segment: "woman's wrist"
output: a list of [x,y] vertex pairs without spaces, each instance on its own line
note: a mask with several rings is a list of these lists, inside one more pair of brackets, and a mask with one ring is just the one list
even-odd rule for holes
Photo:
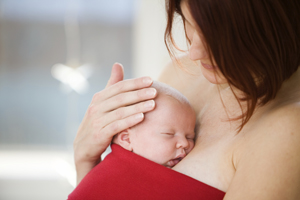
[[81,181],[95,166],[101,162],[101,158],[99,156],[99,159],[95,161],[75,161],[76,170],[77,174],[77,186]]

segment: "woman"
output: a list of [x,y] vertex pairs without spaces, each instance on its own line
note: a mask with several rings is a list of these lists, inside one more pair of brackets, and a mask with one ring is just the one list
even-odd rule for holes
[[[298,0],[223,0],[167,0],[168,23],[165,36],[168,47],[171,53],[172,34],[171,33],[174,14],[182,16],[187,38],[190,44],[188,57],[180,58],[180,62],[175,62],[167,66],[159,80],[174,87],[183,93],[190,101],[198,116],[197,137],[193,151],[177,165],[173,169],[225,192],[225,199],[300,199],[300,99],[300,33],[299,18],[300,4]],[[113,136],[117,133],[142,121],[144,113],[154,109],[154,105],[150,103],[156,94],[149,87],[152,81],[148,78],[141,78],[123,81],[123,71],[120,65],[114,64],[111,77],[106,88],[95,95],[78,131],[74,144],[78,182],[100,161],[99,157],[110,143]]]

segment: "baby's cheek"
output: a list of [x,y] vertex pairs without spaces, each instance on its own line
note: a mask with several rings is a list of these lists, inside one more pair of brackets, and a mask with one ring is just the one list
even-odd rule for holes
[[173,148],[166,148],[167,144],[164,148],[162,148],[158,151],[156,151],[156,155],[155,158],[157,162],[157,163],[162,164],[167,164],[165,163],[172,159],[173,159],[176,154],[176,150],[175,148],[171,149]]

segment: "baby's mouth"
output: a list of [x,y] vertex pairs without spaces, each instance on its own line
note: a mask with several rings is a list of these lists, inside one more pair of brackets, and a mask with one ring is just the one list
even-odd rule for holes
[[177,157],[178,158],[173,159],[168,162],[168,166],[172,168],[173,167],[181,161],[185,156],[186,155],[181,155]]
[[169,162],[169,166],[172,167],[173,167],[177,164],[182,160],[182,158],[178,158],[176,159],[170,160]]

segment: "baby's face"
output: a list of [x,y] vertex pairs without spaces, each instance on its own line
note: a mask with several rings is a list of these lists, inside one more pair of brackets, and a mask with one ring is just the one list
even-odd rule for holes
[[194,146],[194,139],[195,135],[194,130],[196,118],[193,110],[189,105],[181,103],[172,97],[164,95],[156,99],[156,106],[155,110],[146,114],[143,122],[130,129],[130,141],[133,152],[157,163],[168,167],[172,167],[175,165],[191,151]]

